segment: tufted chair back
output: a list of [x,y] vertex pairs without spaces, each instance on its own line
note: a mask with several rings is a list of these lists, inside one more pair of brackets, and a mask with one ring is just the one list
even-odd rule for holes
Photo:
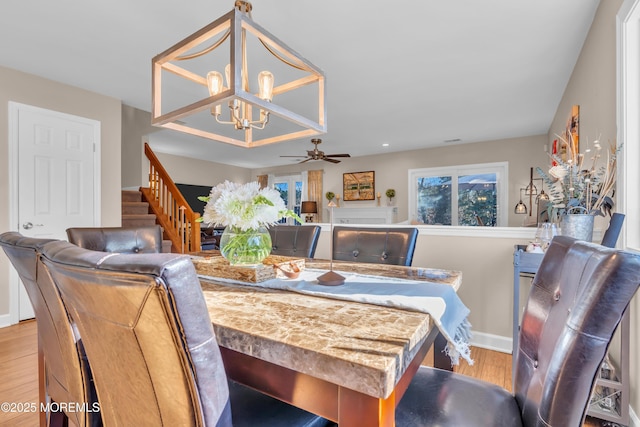
[[220,353],[197,276],[189,256],[173,254],[109,254],[87,250],[62,241],[46,244],[42,251],[43,262],[49,270],[76,322],[92,367],[103,419],[106,425],[134,425],[231,426],[231,417],[228,387]]
[[474,426],[517,427],[582,426],[589,406],[590,396],[611,339],[640,283],[640,256],[563,236],[554,238],[546,252],[533,282],[521,324],[514,382],[514,394],[499,386],[456,373],[424,366],[419,368],[396,409],[396,425],[416,427],[439,426],[445,427]]
[[[41,403],[47,403],[46,395],[53,401],[60,403],[73,402],[93,404],[96,400],[91,380],[91,374],[85,357],[81,342],[78,342],[66,307],[63,303],[57,289],[46,269],[39,260],[39,254],[45,244],[55,240],[24,237],[18,232],[7,232],[0,235],[0,244],[17,272],[24,285],[34,310],[37,322],[39,353],[39,364],[46,363],[40,367],[46,378],[39,378],[41,386]],[[73,411],[65,414],[78,426],[100,425],[100,412]]]
[[125,227],[100,228],[70,228],[66,230],[69,242],[81,247],[95,251],[125,253],[158,253],[162,252],[162,228],[158,225],[153,226],[124,228]]
[[314,258],[320,232],[320,226],[302,225],[274,225],[269,228],[269,232],[271,236],[272,246],[271,254],[278,255],[295,257]]
[[376,228],[335,226],[333,230],[333,259],[342,261],[359,262],[411,266],[418,233],[417,228]]
[[42,250],[42,263],[50,272],[78,326],[93,372],[104,425],[231,426],[232,420],[237,427],[263,425],[274,427],[325,427],[329,421],[233,382],[228,382],[202,290],[190,257],[177,254],[121,254],[90,251],[62,241],[45,244]]
[[515,397],[521,412],[524,426],[550,425],[557,426],[581,425],[596,377],[614,332],[625,310],[639,285],[640,257],[594,244],[579,241],[563,236],[555,237],[546,253],[534,279],[522,321],[516,364],[515,381]]

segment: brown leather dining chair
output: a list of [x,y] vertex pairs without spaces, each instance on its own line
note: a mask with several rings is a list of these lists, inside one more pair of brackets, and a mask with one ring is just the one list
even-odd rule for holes
[[640,283],[640,256],[595,244],[578,241],[566,236],[559,236],[554,238],[546,252],[533,282],[522,320],[516,359],[513,394],[500,387],[459,374],[421,366],[396,408],[396,422],[398,426],[461,426],[465,425],[514,427],[521,426],[581,426],[585,418],[593,388],[610,342],[623,314]]
[[359,262],[411,266],[418,234],[418,228],[389,228],[334,226],[333,231],[333,260]]
[[314,257],[321,229],[320,226],[302,225],[275,225],[268,228],[271,236],[272,246],[271,254],[285,256],[309,258]]
[[78,227],[70,228],[66,230],[69,242],[81,247],[95,251],[125,253],[162,253],[162,228],[158,225],[154,226],[134,227]]
[[[16,232],[7,232],[0,235],[0,244],[17,272],[26,290],[34,310],[38,330],[39,397],[40,403],[46,404],[48,400],[59,403],[75,402],[79,404],[87,403],[90,408],[97,402],[91,378],[91,374],[82,345],[74,331],[73,325],[67,310],[61,299],[57,288],[46,270],[39,260],[39,254],[44,244],[54,240],[25,237]],[[94,426],[101,425],[100,413],[96,411],[70,411],[54,413],[41,413],[40,425],[66,425],[68,417],[76,426]],[[49,416],[49,420],[41,418]]]
[[[105,425],[202,426],[319,426],[328,423],[324,419],[244,387],[234,386],[229,389],[223,363],[199,281],[190,258],[180,254],[110,254],[87,250],[63,241],[46,244],[42,250],[42,260],[50,272],[78,326],[91,367]],[[246,407],[242,399],[251,403]]]

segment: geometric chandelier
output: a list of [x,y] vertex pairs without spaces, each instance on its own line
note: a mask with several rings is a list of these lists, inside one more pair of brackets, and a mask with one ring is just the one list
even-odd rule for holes
[[251,19],[251,3],[237,0],[233,10],[152,59],[152,125],[248,148],[326,133],[325,78],[323,71],[298,54]]

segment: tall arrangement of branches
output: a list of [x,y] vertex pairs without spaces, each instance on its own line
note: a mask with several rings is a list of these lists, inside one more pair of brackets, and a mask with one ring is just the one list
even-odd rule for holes
[[[550,199],[548,211],[550,220],[558,220],[562,215],[573,214],[610,215],[614,205],[613,198],[615,191],[617,163],[617,157],[620,147],[616,147],[616,143],[609,143],[609,148],[604,151],[599,140],[594,141],[591,147],[587,147],[584,153],[579,153],[572,137],[568,141],[558,135],[558,137],[567,147],[566,157],[551,155],[556,164],[547,173],[538,167],[537,172],[543,179],[550,189],[549,193]],[[606,158],[602,158],[605,151]]]

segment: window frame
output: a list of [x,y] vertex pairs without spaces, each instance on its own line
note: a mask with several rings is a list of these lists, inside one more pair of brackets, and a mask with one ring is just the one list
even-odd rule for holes
[[618,178],[616,198],[616,211],[624,212],[626,217],[620,238],[620,246],[626,250],[640,251],[640,195],[637,190],[640,180],[640,171],[637,166],[640,161],[640,145],[637,140],[640,136],[640,124],[637,119],[640,109],[640,0],[625,0],[616,17],[617,45],[617,139],[619,146],[622,142],[621,161],[618,162]]
[[[283,175],[274,177],[272,186],[275,190],[276,184],[282,183],[286,183],[288,187],[288,195],[289,199],[286,204],[288,209],[289,209],[300,215],[301,206],[305,184],[301,174],[295,174],[291,175]],[[296,184],[301,183],[301,197],[300,204],[296,204]],[[300,224],[293,218],[284,218],[280,222],[284,224],[295,225]]]
[[[497,205],[496,209],[497,215],[496,227],[506,227],[508,224],[509,216],[508,205],[509,183],[508,162],[494,162],[492,163],[487,163],[424,168],[408,169],[408,215],[410,221],[417,219],[417,179],[421,177],[452,176],[456,184],[459,176],[466,175],[496,173],[496,201]],[[462,226],[458,224],[457,204],[458,196],[458,185],[452,185],[452,224],[445,226],[450,227]]]

